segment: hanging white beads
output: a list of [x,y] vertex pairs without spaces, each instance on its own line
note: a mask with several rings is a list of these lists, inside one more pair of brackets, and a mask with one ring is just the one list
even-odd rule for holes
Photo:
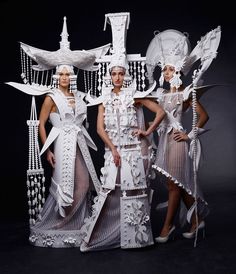
[[44,171],[39,153],[38,134],[38,128],[39,122],[37,119],[36,106],[35,102],[35,98],[33,95],[32,99],[30,120],[27,120],[28,129],[29,135],[29,148],[27,178],[26,184],[27,188],[28,205],[29,221],[30,225],[34,225],[42,209],[42,207],[45,201],[45,185],[44,187],[45,180]]

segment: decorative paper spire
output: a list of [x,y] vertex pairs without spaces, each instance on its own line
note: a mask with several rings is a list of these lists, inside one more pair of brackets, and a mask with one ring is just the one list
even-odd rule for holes
[[63,25],[62,33],[61,34],[60,49],[70,49],[70,42],[68,41],[68,37],[69,35],[67,29],[67,25],[66,21],[67,19],[65,15],[63,19],[64,20]]
[[36,48],[23,43],[21,43],[21,47],[25,53],[37,63],[37,65],[33,65],[32,68],[33,70],[40,71],[50,70],[55,68],[59,65],[70,65],[75,67],[79,69],[88,70],[90,71],[97,70],[97,68],[94,64],[96,59],[96,54],[92,50],[88,51],[82,50],[70,50],[70,43],[68,40],[68,34],[67,30],[66,17],[64,17],[63,27],[61,35],[60,49],[53,51],[48,51]]

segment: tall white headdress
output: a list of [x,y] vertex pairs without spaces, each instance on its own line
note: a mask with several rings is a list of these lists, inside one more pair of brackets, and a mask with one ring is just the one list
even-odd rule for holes
[[[95,89],[88,90],[89,96],[86,98],[90,100],[90,105],[100,101],[93,101],[94,97],[99,97],[102,93],[102,88],[104,88],[112,86],[110,73],[110,69],[115,66],[124,67],[126,72],[123,87],[130,87],[132,82],[132,88],[137,89],[141,93],[146,90],[146,67],[145,63],[146,57],[143,57],[139,54],[127,54],[126,49],[127,29],[128,31],[130,20],[130,12],[121,12],[119,13],[111,13],[105,14],[105,18],[104,29],[105,30],[108,23],[111,25],[112,35],[112,46],[108,54],[96,59],[97,64],[98,62],[99,69],[97,73],[97,85],[95,85]],[[156,84],[155,80],[151,89],[154,89]],[[90,77],[87,77],[87,82],[89,82]],[[90,95],[91,94],[93,98]]]
[[[153,72],[155,67],[158,66],[162,69],[167,65],[173,66],[175,69],[175,74],[172,80],[176,80],[172,83],[178,86],[181,84],[180,75],[180,71],[182,71],[186,60],[186,58],[189,54],[190,50],[190,44],[187,35],[176,30],[169,29],[162,32],[155,32],[155,36],[149,45],[146,55],[146,62],[148,70],[149,81],[152,82],[153,80]],[[162,87],[164,79],[162,73],[159,82]]]
[[[55,51],[48,51],[33,47],[21,42],[20,44],[22,52],[21,55],[22,71],[21,75],[25,83],[29,82],[30,84],[34,83],[35,84],[52,87],[52,79],[48,76],[48,72],[54,73],[54,69],[61,65],[65,65],[72,66],[75,68],[89,71],[93,71],[98,69],[98,67],[94,65],[96,59],[107,52],[111,44],[106,45],[102,47],[89,50],[70,50],[70,43],[68,40],[69,35],[67,30],[66,17],[63,18],[64,21],[61,35],[60,48]],[[30,57],[30,61],[26,59]],[[30,64],[30,67],[26,66]],[[32,61],[35,63],[37,64],[33,64]],[[39,73],[44,72],[46,73]]]
[[130,19],[130,13],[128,12],[124,12],[122,13],[111,13],[105,14],[105,17],[104,30],[106,29],[106,25],[108,22],[111,26],[112,30],[112,39],[113,37],[112,45],[112,49],[110,50],[111,56],[111,58],[109,66],[110,69],[115,66],[119,66],[124,68],[128,71],[129,66],[128,65],[127,57],[126,52],[126,43],[127,31],[129,27]]
[[38,64],[32,66],[32,69],[38,71],[50,70],[60,65],[70,65],[75,67],[79,69],[88,70],[95,70],[98,68],[94,65],[96,56],[93,52],[84,50],[70,50],[70,43],[68,40],[69,35],[67,31],[66,17],[64,17],[63,27],[61,35],[60,48],[56,51],[48,51],[36,48],[23,43],[21,43],[21,47],[26,54],[34,60]]
[[[209,32],[198,42],[196,47],[191,52],[190,45],[187,33],[183,33],[179,31],[173,29],[169,29],[162,32],[154,32],[155,36],[150,43],[146,53],[147,75],[150,83],[154,82],[153,81],[153,74],[156,66],[158,66],[162,69],[167,65],[172,65],[175,69],[176,73],[170,84],[178,88],[182,82],[180,79],[181,74],[179,73],[181,72],[185,75],[187,75],[193,65],[197,60],[201,59],[201,64],[198,69],[198,70],[194,72],[194,84],[198,84],[199,81],[202,75],[206,70],[209,66],[213,59],[216,57],[221,35],[221,30],[219,25],[217,28]],[[162,74],[159,80],[161,87],[163,83],[163,78]]]
[[113,67],[121,67],[125,69],[125,74],[124,85],[127,86],[130,84],[132,79],[129,73],[129,67],[126,50],[126,45],[127,31],[129,27],[130,17],[130,13],[128,12],[123,12],[119,13],[111,13],[105,14],[105,18],[104,29],[105,31],[107,23],[111,24],[112,34],[112,46],[110,50],[110,60],[106,74],[104,77],[104,83],[110,85],[111,81],[110,72]]
[[123,67],[125,70],[124,87],[128,87],[131,83],[136,89],[143,92],[146,86],[145,79],[146,81],[145,72],[146,72],[145,61],[146,58],[141,56],[140,54],[127,54],[126,49],[127,30],[128,30],[130,22],[130,12],[121,12],[119,13],[111,13],[105,14],[104,31],[108,22],[111,26],[112,34],[112,46],[108,55],[103,56],[103,57],[96,60],[99,64],[100,69],[98,73],[98,93],[100,96],[101,92],[102,86],[107,86],[111,85],[111,79],[110,72],[111,68],[116,66]]

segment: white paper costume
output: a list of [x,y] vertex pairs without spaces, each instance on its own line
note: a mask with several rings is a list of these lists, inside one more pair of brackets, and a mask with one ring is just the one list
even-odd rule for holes
[[[190,53],[190,44],[187,35],[176,30],[170,29],[157,33],[150,43],[146,53],[146,61],[148,73],[148,79],[151,84],[154,80],[153,75],[156,65],[162,69],[167,65],[173,66],[175,69],[174,77],[170,80],[170,86],[178,88],[176,92],[172,93],[162,88],[164,78],[162,72],[159,81],[161,87],[156,90],[157,100],[162,107],[166,112],[166,116],[157,129],[158,135],[158,144],[156,161],[153,168],[162,174],[164,178],[169,178],[176,184],[183,189],[195,199],[195,203],[189,211],[186,219],[190,222],[191,215],[195,211],[203,220],[209,212],[208,205],[201,192],[197,180],[197,171],[199,162],[201,155],[201,147],[199,137],[205,130],[196,127],[197,118],[196,107],[196,101],[210,86],[199,86],[202,82],[201,76],[207,69],[217,54],[217,49],[220,41],[221,33],[220,27],[209,32],[201,38],[196,47]],[[183,102],[192,96],[193,114],[192,130],[188,135],[191,142],[176,142],[173,138],[174,130],[185,131],[182,124],[183,106]],[[192,83],[182,91],[177,91],[182,84],[181,75],[181,71],[185,76],[189,72],[192,66],[198,60],[200,60],[200,67],[193,71]],[[183,215],[183,204],[180,216],[182,225],[185,223],[186,215]]]
[[[31,244],[43,247],[78,247],[81,241],[80,230],[85,218],[89,216],[90,212],[89,190],[91,189],[90,181],[94,186],[96,191],[99,192],[100,184],[88,148],[97,149],[95,145],[84,126],[87,114],[87,107],[84,99],[85,93],[81,92],[77,90],[76,81],[77,76],[74,73],[74,68],[86,70],[95,70],[94,61],[107,51],[110,45],[87,51],[70,51],[66,22],[65,16],[61,38],[60,47],[59,51],[51,52],[35,48],[21,43],[22,57],[22,76],[25,83],[21,84],[10,82],[9,84],[20,90],[33,96],[32,105],[31,120],[27,123],[37,125],[30,130],[30,140],[28,180],[27,180],[29,204],[30,224],[30,235],[29,240]],[[56,105],[57,111],[51,112],[49,117],[52,127],[45,143],[39,155],[37,131],[38,121],[37,120],[34,96],[44,94],[50,96]],[[39,181],[38,176],[39,171],[43,172],[40,157],[52,144],[56,162],[53,170],[48,198],[42,202],[42,197],[45,191],[45,186]],[[58,87],[59,72],[65,67],[70,74],[70,89],[74,96],[67,97]],[[50,78],[49,70],[54,70]],[[34,60],[37,64],[33,65]],[[39,162],[41,166],[37,167]],[[30,64],[29,69],[27,64]]]
[[[152,230],[150,224],[150,209],[147,174],[149,167],[149,159],[150,148],[147,140],[142,142],[132,135],[134,129],[143,127],[144,123],[142,109],[135,107],[134,102],[135,98],[144,97],[153,90],[140,92],[136,90],[136,83],[131,81],[128,69],[129,67],[125,45],[126,33],[129,23],[129,13],[106,14],[106,21],[111,24],[113,39],[113,47],[112,54],[109,61],[107,73],[104,78],[102,89],[101,96],[95,99],[88,96],[89,103],[88,106],[102,103],[105,109],[104,116],[105,129],[111,141],[117,148],[121,157],[121,167],[115,166],[111,150],[105,147],[104,166],[101,170],[101,178],[102,188],[95,199],[92,216],[86,220],[82,231],[84,234],[83,242],[80,248],[82,252],[120,247],[124,249],[129,248],[138,248],[148,246],[153,244]],[[114,66],[119,66],[126,68],[125,85],[117,95],[112,91],[113,87],[108,69]]]

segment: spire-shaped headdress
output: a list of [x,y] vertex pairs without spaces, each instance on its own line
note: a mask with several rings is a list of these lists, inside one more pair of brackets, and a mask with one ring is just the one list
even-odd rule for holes
[[[46,91],[47,87],[49,89],[55,86],[55,80],[57,77],[54,71],[61,65],[65,65],[70,66],[72,70],[77,69],[77,72],[80,68],[85,71],[95,71],[99,68],[95,64],[95,60],[106,54],[110,47],[110,44],[105,45],[100,47],[88,50],[70,50],[70,43],[68,40],[69,35],[67,29],[66,16],[62,19],[64,20],[61,35],[60,48],[56,51],[48,51],[33,47],[24,43],[20,42],[21,56],[21,65],[22,71],[21,76],[25,84],[29,84],[30,86],[26,86],[16,83],[8,83],[16,88],[21,90],[24,92],[29,93],[33,90],[32,95],[39,95]],[[77,77],[75,74],[71,79],[71,84],[76,90],[76,81]]]
[[56,51],[48,51],[36,48],[23,43],[21,43],[21,47],[26,54],[34,60],[38,64],[31,66],[33,70],[43,71],[53,69],[60,65],[70,65],[75,67],[79,69],[88,70],[93,70],[98,69],[94,65],[96,57],[92,52],[83,50],[76,50],[72,51],[70,48],[70,43],[68,40],[68,34],[67,30],[66,17],[64,17],[63,29],[61,35],[60,48]]

